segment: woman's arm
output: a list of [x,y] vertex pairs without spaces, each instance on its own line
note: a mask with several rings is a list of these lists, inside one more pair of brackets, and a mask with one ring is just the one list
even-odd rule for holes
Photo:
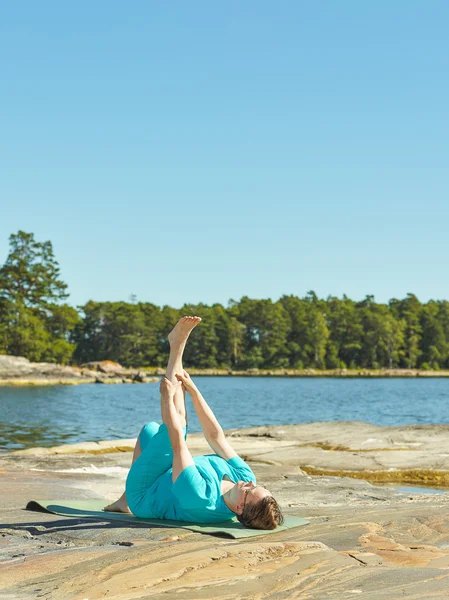
[[187,467],[195,464],[184,438],[184,430],[180,422],[179,415],[174,403],[174,396],[177,388],[165,377],[161,381],[160,387],[161,397],[161,408],[162,420],[167,426],[174,457],[172,467],[172,481],[175,482],[181,472]]
[[205,437],[207,441],[216,454],[227,460],[237,455],[226,439],[223,430],[210,407],[188,374],[184,370],[183,374],[176,374],[177,379],[181,382],[192,398],[192,402],[199,420]]

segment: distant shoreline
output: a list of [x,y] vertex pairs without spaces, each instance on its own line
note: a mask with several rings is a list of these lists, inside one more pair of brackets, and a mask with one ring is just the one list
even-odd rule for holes
[[[137,384],[158,382],[165,373],[165,369],[161,367],[150,367],[128,368],[112,361],[107,360],[89,363],[79,366],[64,366],[52,363],[34,363],[23,357],[0,355],[0,386],[37,386],[76,385],[89,383],[102,384]],[[290,369],[286,368],[272,369],[261,369],[253,368],[245,370],[238,370],[222,368],[201,369],[186,367],[189,373],[194,376],[254,377],[343,378],[390,378],[431,377],[449,377],[449,370],[395,369],[332,369],[322,370],[310,368],[302,369]]]
[[[399,378],[422,377],[449,377],[449,370],[442,370],[398,369],[330,369],[326,370],[312,369],[270,369],[264,370],[260,369],[252,369],[244,371],[238,371],[223,369],[196,369],[192,368],[188,370],[191,376],[233,376],[256,377],[302,377],[300,378],[321,377],[334,378],[339,377],[348,378],[389,378],[394,377]],[[160,370],[143,369],[149,374],[158,375]]]
[[[194,377],[246,377],[309,378],[350,378],[354,379],[393,378],[444,378],[449,377],[449,370],[389,369],[362,369],[358,370],[344,369],[323,370],[313,369],[252,369],[244,371],[240,371],[225,369],[201,369],[189,368],[189,373]],[[63,377],[58,373],[40,373],[36,376],[29,374],[25,376],[11,376],[2,372],[0,376],[0,387],[10,386],[15,387],[28,387],[63,385],[76,385],[97,383],[106,384],[129,384],[158,382],[165,371],[161,368],[144,367],[138,370],[139,377],[131,378],[128,370],[124,374],[116,372],[109,376],[97,377],[86,377],[86,373],[81,372],[75,367],[73,373],[67,372],[71,367],[64,367],[65,372]]]

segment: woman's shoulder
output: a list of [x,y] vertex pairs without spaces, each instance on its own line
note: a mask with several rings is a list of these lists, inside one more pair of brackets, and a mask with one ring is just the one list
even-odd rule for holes
[[215,461],[216,458],[221,458],[217,456],[219,455],[213,454],[205,454],[203,455],[193,456],[194,463],[198,465],[206,464],[210,464],[210,463]]
[[202,455],[194,457],[195,464],[200,465],[212,464],[217,465],[226,465],[242,467],[243,466],[248,466],[247,464],[241,457],[237,455],[228,460],[225,459],[214,453],[215,454],[210,454]]
[[245,461],[244,459],[237,455],[228,460],[226,460],[216,454],[208,454],[194,457],[194,462],[199,469],[205,469],[206,471],[212,469],[221,472],[228,472],[229,469],[240,478],[245,479],[255,479],[254,473],[250,467]]
[[215,454],[213,454],[204,456],[205,460],[208,461],[210,466],[221,474],[225,473],[229,474],[233,480],[256,481],[255,475],[251,468],[241,456],[237,455],[228,460],[226,460]]
[[222,460],[218,455],[214,454],[207,454],[193,457],[194,462],[199,471],[203,474],[209,474],[213,472],[221,470],[220,463]]
[[[244,463],[240,457],[234,457],[228,461],[216,454],[208,454],[194,457],[195,464],[199,470],[203,469],[207,471],[215,471],[221,474],[227,472],[231,468],[240,467],[242,462]],[[237,461],[234,459],[238,459]]]
[[228,464],[241,473],[241,472],[246,473],[251,478],[255,478],[254,474],[251,468],[244,459],[237,455],[228,460]]

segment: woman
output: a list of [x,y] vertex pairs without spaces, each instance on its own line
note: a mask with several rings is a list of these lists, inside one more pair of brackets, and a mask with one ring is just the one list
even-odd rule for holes
[[[194,327],[202,320],[198,317],[182,317],[169,335],[170,355],[166,374],[160,384],[162,425],[153,422],[146,425],[140,432],[134,452],[132,465],[127,478],[125,491],[119,500],[104,509],[109,511],[132,512],[136,517],[166,519],[204,523],[220,522],[231,519],[236,515],[240,522],[248,527],[259,529],[273,529],[284,521],[278,504],[269,491],[257,485],[255,476],[251,469],[237,454],[229,444],[222,429],[209,406],[188,374],[182,368],[182,356],[187,340]],[[192,457],[186,443],[187,429],[185,398],[186,390],[190,395],[205,437],[215,454]]]

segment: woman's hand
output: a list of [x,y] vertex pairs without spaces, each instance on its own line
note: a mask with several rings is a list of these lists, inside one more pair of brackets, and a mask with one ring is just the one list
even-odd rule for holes
[[160,385],[160,393],[167,396],[171,398],[173,398],[175,394],[177,389],[182,385],[181,382],[174,384],[168,379],[164,376],[161,380]]
[[184,370],[183,369],[183,374],[175,374],[175,376],[180,383],[182,383],[182,385],[185,390],[186,391],[190,393],[196,389],[196,387],[189,374]]

